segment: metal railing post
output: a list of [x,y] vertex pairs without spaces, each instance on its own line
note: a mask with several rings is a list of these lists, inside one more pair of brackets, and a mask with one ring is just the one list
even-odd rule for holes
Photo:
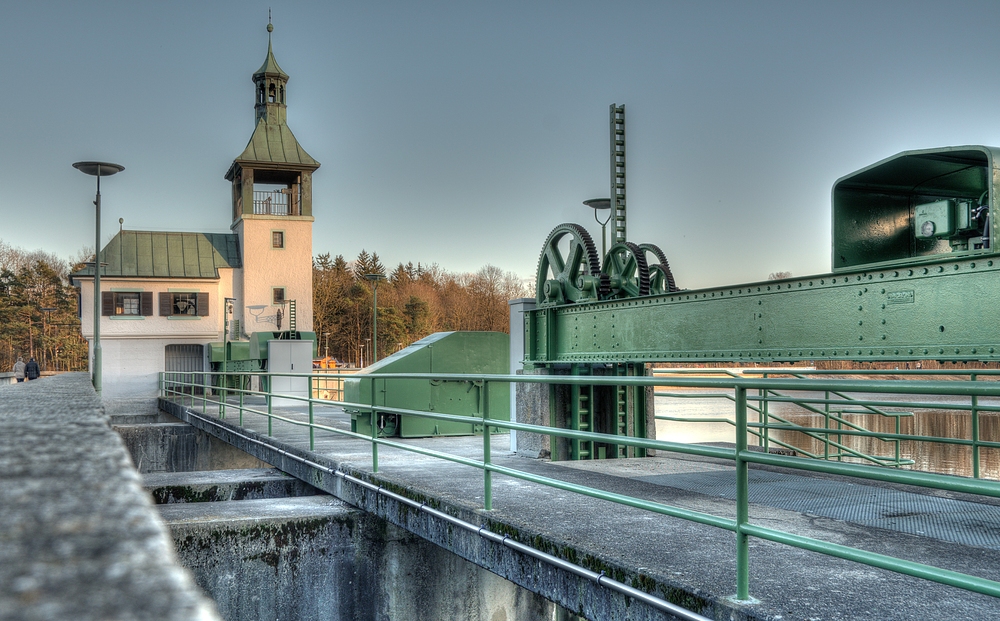
[[245,383],[244,376],[240,374],[239,407],[239,424],[242,428],[243,424],[244,405],[245,389],[244,387]]
[[272,436],[272,427],[273,421],[272,417],[273,397],[273,378],[269,372],[267,375],[267,390],[266,394],[267,404],[268,431],[267,432],[268,436]]
[[[767,453],[769,449],[769,431],[768,426],[769,420],[768,389],[764,388],[759,391],[762,398],[760,410],[760,421],[763,425],[761,432],[761,437],[759,443]],[[768,374],[764,373],[762,378],[767,380]]]
[[824,398],[825,399],[824,408],[824,417],[825,421],[824,426],[826,432],[824,435],[824,460],[829,462],[830,456],[830,392],[826,390]]
[[736,409],[736,490],[737,494],[736,525],[737,600],[745,601],[749,599],[749,536],[744,532],[744,528],[748,523],[749,516],[748,503],[748,464],[742,456],[747,450],[747,401],[746,388],[737,385],[735,393]]
[[377,416],[375,408],[376,384],[376,379],[373,375],[370,379],[370,402],[371,408],[370,415],[372,435],[372,461],[373,473],[378,473],[378,437]]
[[[980,478],[980,433],[978,399],[978,395],[972,395],[971,399],[972,451],[972,461],[973,477],[977,479]],[[976,381],[977,375],[973,373],[970,377],[971,381]]]
[[[228,376],[225,370],[218,376],[219,380],[218,380],[221,385],[220,393],[219,412],[219,419],[225,419],[226,404],[228,397]],[[223,366],[226,367],[225,361]]]
[[492,486],[491,479],[492,471],[490,470],[491,460],[491,442],[489,424],[490,415],[489,408],[489,399],[488,382],[483,381],[480,392],[480,407],[483,423],[483,439],[484,485],[484,509],[488,511],[492,509]]
[[314,438],[315,434],[314,421],[314,405],[313,400],[314,396],[313,385],[314,378],[311,374],[309,379],[308,404],[309,436],[309,445],[310,451],[314,450]]

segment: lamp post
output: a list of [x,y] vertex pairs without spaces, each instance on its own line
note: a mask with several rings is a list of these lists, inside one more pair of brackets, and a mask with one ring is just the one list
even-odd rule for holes
[[224,298],[223,326],[224,330],[223,339],[224,346],[223,351],[222,375],[220,385],[222,388],[221,394],[222,398],[220,406],[221,412],[225,411],[224,403],[226,403],[228,398],[228,361],[230,357],[229,334],[229,330],[230,318],[233,314],[236,299],[231,297]]
[[[607,198],[599,198],[597,199],[590,199],[583,202],[584,205],[593,208],[595,220],[601,225],[602,231],[602,262],[607,255],[606,244],[606,226],[611,218],[611,199]],[[598,211],[608,210],[607,218],[602,222],[598,217]]]
[[325,351],[324,358],[329,358],[328,340],[330,335],[330,332],[325,332],[323,334],[325,338]]
[[95,204],[96,209],[94,279],[94,343],[92,381],[96,392],[99,397],[102,391],[102,359],[100,339],[101,296],[100,289],[100,243],[101,205],[100,180],[102,176],[108,177],[124,170],[123,166],[117,164],[104,162],[84,161],[75,163],[73,167],[86,174],[97,177],[97,188]]
[[378,282],[386,279],[385,275],[376,273],[363,275],[365,278],[373,283],[373,318],[371,360],[373,365],[378,360],[377,355],[377,290]]

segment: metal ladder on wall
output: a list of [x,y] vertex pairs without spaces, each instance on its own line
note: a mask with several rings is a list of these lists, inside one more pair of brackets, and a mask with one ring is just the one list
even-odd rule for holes
[[299,336],[297,330],[296,300],[289,300],[288,324],[289,326],[289,336],[290,340],[298,340]]
[[[628,436],[628,402],[627,387],[619,385],[614,386],[615,404],[615,434],[621,436]],[[615,456],[621,458],[628,457],[627,451],[628,447],[623,444],[615,444]],[[617,364],[615,371],[618,376],[628,375],[627,369],[630,365]]]
[[[593,393],[593,386],[572,385],[571,390],[572,405],[570,427],[574,431],[594,432]],[[593,441],[574,439],[571,442],[571,459],[580,460],[595,459]],[[577,375],[584,374],[579,365],[574,365],[573,374]]]
[[[641,438],[646,438],[646,394],[643,386],[629,386],[615,385],[614,390],[614,433],[619,436]],[[616,444],[613,449],[615,458],[646,457],[646,450],[642,448],[631,448],[623,444]],[[623,363],[615,364],[615,375],[619,377],[630,377],[643,375],[639,371],[643,368],[643,364]]]

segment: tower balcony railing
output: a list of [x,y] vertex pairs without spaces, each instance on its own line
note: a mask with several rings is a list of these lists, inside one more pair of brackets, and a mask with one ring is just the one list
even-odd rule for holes
[[264,191],[253,190],[253,202],[254,214],[261,215],[295,215],[296,210],[292,200],[291,190],[283,189],[284,190]]

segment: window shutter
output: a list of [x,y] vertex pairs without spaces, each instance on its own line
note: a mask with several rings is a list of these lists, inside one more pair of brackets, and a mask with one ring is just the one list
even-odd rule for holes
[[172,309],[171,294],[167,292],[159,292],[159,314],[162,316],[170,316],[172,313]]
[[110,316],[114,315],[114,292],[102,292],[101,295],[101,316]]
[[153,315],[153,293],[143,291],[140,295],[140,314],[143,316],[149,316]]
[[209,293],[197,293],[197,300],[196,304],[197,308],[197,316],[209,316]]

